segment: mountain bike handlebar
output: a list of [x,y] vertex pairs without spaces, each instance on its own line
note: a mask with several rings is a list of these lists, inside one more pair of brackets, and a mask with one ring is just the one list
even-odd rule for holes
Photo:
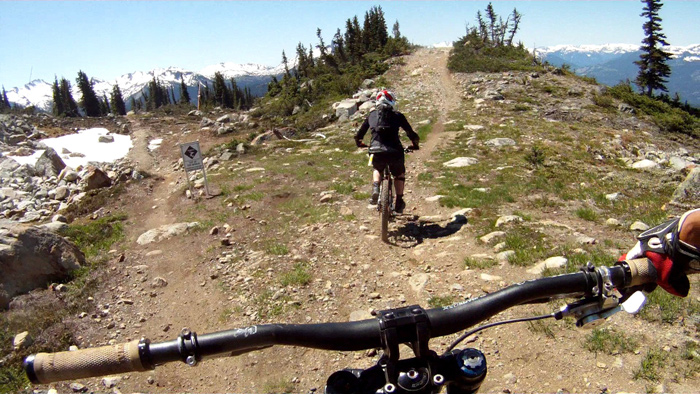
[[275,345],[289,345],[329,350],[352,351],[384,347],[385,352],[394,349],[393,357],[398,359],[398,343],[419,344],[413,348],[417,356],[428,351],[427,345],[428,339],[452,334],[477,324],[511,307],[555,297],[585,297],[589,302],[556,312],[561,316],[573,314],[582,321],[590,321],[617,304],[604,302],[611,297],[614,289],[623,289],[656,281],[656,271],[647,258],[622,262],[612,267],[594,267],[590,264],[580,272],[531,280],[510,286],[490,294],[446,307],[424,310],[418,305],[377,312],[377,318],[353,322],[338,322],[314,324],[265,324],[199,335],[185,328],[175,340],[158,343],[143,339],[117,345],[57,353],[39,353],[26,358],[24,364],[27,375],[33,383],[46,383],[153,369],[158,365],[174,361],[183,361],[193,366],[204,357],[224,354],[237,355]]

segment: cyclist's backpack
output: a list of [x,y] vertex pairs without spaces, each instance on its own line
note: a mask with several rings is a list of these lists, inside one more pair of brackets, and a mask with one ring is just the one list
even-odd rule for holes
[[379,106],[377,109],[377,123],[375,127],[374,126],[375,131],[381,135],[390,132],[392,125],[391,118],[392,120],[393,111],[390,106]]

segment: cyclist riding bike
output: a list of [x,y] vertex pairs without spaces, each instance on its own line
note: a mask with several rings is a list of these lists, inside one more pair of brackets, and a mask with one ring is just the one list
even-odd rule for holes
[[394,179],[396,196],[395,212],[402,213],[405,207],[403,197],[405,178],[404,149],[399,136],[399,128],[403,129],[412,143],[411,149],[419,149],[419,137],[414,131],[404,115],[400,112],[395,110],[396,97],[391,91],[384,89],[379,92],[376,98],[376,109],[371,111],[357,132],[354,138],[358,147],[368,147],[362,141],[367,131],[371,129],[371,139],[369,147],[369,154],[373,156],[372,163],[374,168],[372,190],[370,204],[377,204],[382,173],[387,165]]

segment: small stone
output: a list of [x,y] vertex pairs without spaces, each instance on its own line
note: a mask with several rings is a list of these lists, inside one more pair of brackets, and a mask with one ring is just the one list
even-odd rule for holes
[[160,277],[156,277],[152,280],[151,285],[151,287],[154,288],[162,288],[167,286],[168,285],[168,281],[164,278]]
[[13,349],[16,350],[20,350],[26,348],[32,344],[33,340],[28,331],[24,331],[16,335],[13,339]]
[[372,292],[374,293],[370,293],[369,296],[370,299],[377,299],[381,298],[381,295],[377,292]]
[[148,376],[147,381],[147,383],[151,385],[155,383],[155,378],[154,380],[153,376]]
[[617,227],[621,226],[621,224],[619,220],[612,218],[608,218],[605,224],[610,227]]
[[211,228],[209,232],[210,235],[217,235],[219,232],[219,227],[217,226],[215,226]]
[[121,381],[121,377],[106,377],[102,379],[102,383],[105,387],[110,388],[114,387]]
[[74,392],[86,392],[88,389],[85,385],[75,382],[70,384],[70,389]]
[[636,221],[628,228],[632,231],[645,231],[649,229],[650,227],[646,224],[640,221]]

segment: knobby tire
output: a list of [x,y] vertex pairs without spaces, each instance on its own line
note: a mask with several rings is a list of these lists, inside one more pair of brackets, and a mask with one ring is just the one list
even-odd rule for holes
[[383,180],[382,180],[380,197],[381,215],[381,237],[384,242],[388,242],[388,224],[391,213],[391,186],[388,177],[385,176]]

